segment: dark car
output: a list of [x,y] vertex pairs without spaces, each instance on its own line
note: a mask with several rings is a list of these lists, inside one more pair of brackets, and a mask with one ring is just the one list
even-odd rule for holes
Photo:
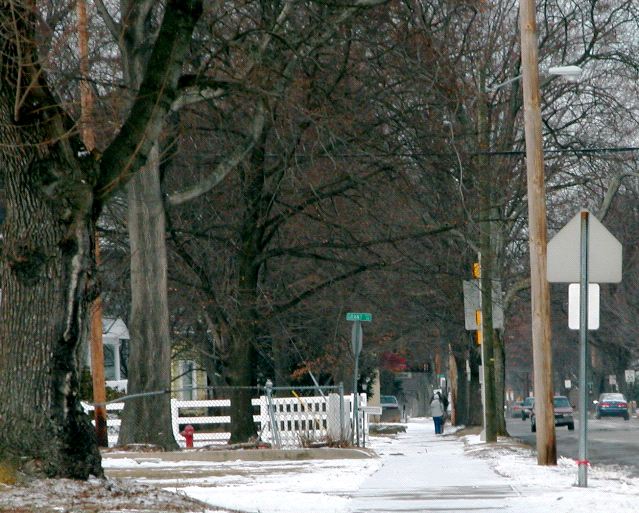
[[533,411],[534,405],[534,397],[526,397],[523,402],[522,404],[521,411],[521,415],[522,421],[524,421],[531,416],[531,412]]
[[[570,431],[574,430],[574,416],[573,408],[566,396],[555,396],[553,399],[553,408],[554,412],[555,426],[567,426]],[[536,433],[536,421],[534,409],[531,413],[531,431]]]
[[595,403],[596,407],[595,416],[598,420],[603,416],[622,416],[626,421],[629,420],[628,404],[626,399],[622,393],[603,393]]

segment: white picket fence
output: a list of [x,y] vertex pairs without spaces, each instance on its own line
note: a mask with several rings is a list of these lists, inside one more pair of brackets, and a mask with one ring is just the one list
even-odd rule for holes
[[[268,399],[265,395],[252,400],[252,405],[260,411],[253,416],[260,440],[276,447],[278,440],[281,448],[296,448],[306,446],[311,442],[350,440],[353,399],[352,395],[344,396],[343,411],[340,406],[340,398],[338,394],[330,394],[324,397],[315,396],[311,397],[272,398],[273,410],[273,419],[277,428],[277,434],[273,433],[272,423],[268,408]],[[227,413],[230,406],[230,399],[204,400],[183,400],[171,399],[172,430],[179,447],[185,447],[185,439],[180,433],[186,425],[192,425],[194,429],[194,447],[228,444],[230,434],[227,430],[231,420]],[[107,404],[107,426],[109,446],[116,446],[121,422],[118,416],[124,407],[124,402]],[[360,432],[368,433],[368,415],[360,415]],[[359,406],[366,406],[366,394],[360,394]],[[83,403],[86,412],[92,412],[94,406]],[[340,424],[340,412],[344,417]]]

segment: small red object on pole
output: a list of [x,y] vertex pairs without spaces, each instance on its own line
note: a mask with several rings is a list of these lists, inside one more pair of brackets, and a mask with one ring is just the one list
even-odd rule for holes
[[190,424],[185,426],[184,430],[179,434],[184,437],[186,442],[186,448],[193,448],[194,431],[194,427]]

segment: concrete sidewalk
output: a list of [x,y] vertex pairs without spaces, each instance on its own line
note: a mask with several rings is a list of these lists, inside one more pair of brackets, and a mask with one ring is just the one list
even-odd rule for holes
[[380,470],[368,478],[352,498],[349,511],[353,513],[396,512],[424,512],[431,511],[460,512],[509,511],[512,499],[520,496],[520,492],[502,476],[496,474],[485,459],[471,457],[465,454],[463,442],[453,435],[436,436],[432,421],[425,419],[420,423],[412,423],[407,433],[402,436],[401,443],[388,442],[374,448],[383,456],[384,464]]

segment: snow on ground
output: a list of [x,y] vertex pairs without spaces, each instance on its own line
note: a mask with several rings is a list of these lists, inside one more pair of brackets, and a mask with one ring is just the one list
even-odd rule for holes
[[639,479],[630,477],[623,469],[609,466],[596,466],[587,468],[587,488],[577,487],[578,477],[577,464],[573,459],[559,458],[557,466],[538,466],[536,454],[532,449],[513,443],[512,439],[501,439],[496,446],[487,447],[479,439],[478,435],[463,437],[467,447],[467,454],[491,459],[490,467],[499,475],[505,478],[522,496],[512,504],[512,511],[526,511],[526,513],[574,513],[611,511],[617,513],[634,512],[639,510]]
[[[266,461],[260,462],[236,460],[221,463],[207,462],[183,462],[180,468],[187,470],[169,478],[143,478],[138,481],[160,486],[166,490],[183,494],[218,507],[249,512],[272,513],[304,512],[309,513],[335,513],[344,511],[351,494],[356,491],[364,480],[378,469],[381,463],[379,458],[367,459],[308,460],[304,461]],[[165,466],[168,472],[174,462],[153,461],[140,464],[133,463],[137,468],[144,467],[157,470]],[[112,460],[117,468],[122,468],[127,463],[120,460]],[[107,460],[104,467],[109,468],[112,462]],[[189,477],[189,473],[195,473],[199,477]],[[214,475],[205,475],[209,469]]]
[[[445,437],[434,436],[431,419],[413,419],[407,426],[407,433],[389,437],[371,437],[367,444],[376,451],[380,458],[296,461],[227,461],[222,463],[184,461],[179,464],[152,459],[139,463],[129,460],[105,459],[106,469],[131,465],[137,468],[160,469],[166,465],[172,476],[144,478],[138,481],[190,496],[213,506],[255,513],[346,513],[350,511],[362,511],[361,504],[378,511],[423,511],[424,499],[433,505],[455,494],[463,495],[484,488],[488,497],[504,511],[535,513],[565,513],[608,510],[618,512],[633,512],[639,510],[639,480],[628,477],[622,469],[607,467],[589,468],[587,489],[576,487],[577,467],[574,461],[562,458],[555,467],[537,466],[535,452],[513,439],[502,439],[496,444],[481,444],[478,435],[456,436],[449,427]],[[435,478],[428,474],[434,468],[441,469]],[[381,489],[376,500],[375,487]],[[461,498],[473,498],[472,493]]]
[[0,486],[0,512],[128,513],[175,512],[203,513],[236,511],[258,513],[346,513],[450,511],[533,513],[634,512],[639,510],[639,479],[630,477],[620,468],[596,466],[588,471],[588,488],[577,488],[577,467],[574,461],[562,458],[555,467],[537,466],[535,452],[513,439],[505,438],[494,444],[480,443],[478,435],[453,434],[449,427],[446,436],[434,436],[431,419],[413,419],[407,425],[407,432],[390,437],[371,437],[368,443],[380,457],[369,459],[339,459],[207,462],[190,460],[188,451],[181,462],[163,460],[160,455],[140,454],[135,458],[104,455],[104,466],[108,474],[131,475],[127,480],[92,480],[87,483],[59,480],[34,481],[23,487]]

